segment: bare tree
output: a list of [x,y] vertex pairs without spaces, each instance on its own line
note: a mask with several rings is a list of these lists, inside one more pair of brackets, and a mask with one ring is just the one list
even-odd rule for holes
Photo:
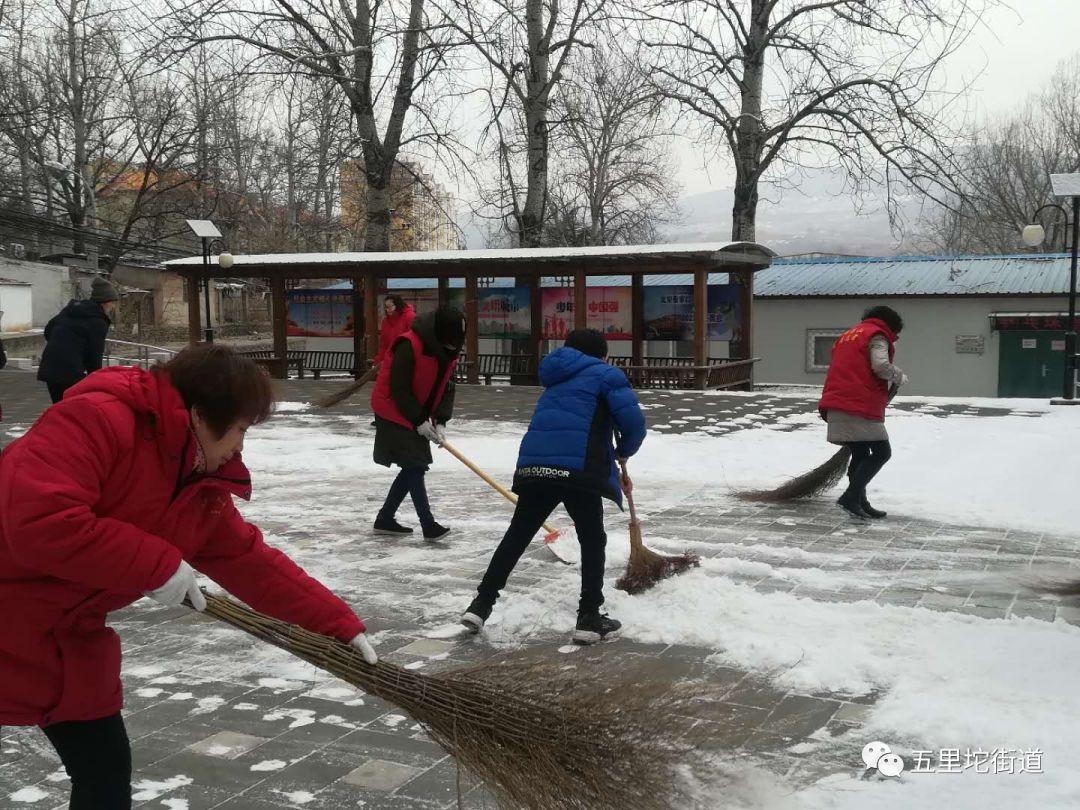
[[696,120],[702,140],[731,154],[735,171],[732,240],[754,240],[759,182],[802,168],[832,167],[844,172],[856,188],[883,183],[890,189],[898,183],[942,200],[957,186],[947,147],[952,135],[945,112],[951,98],[937,92],[944,62],[960,46],[994,0],[653,0],[642,13],[631,13],[641,21],[642,38],[655,50],[654,70],[665,92]]
[[[1080,55],[1060,65],[1047,87],[1027,100],[1018,111],[1004,118],[999,116],[973,128],[971,137],[959,154],[963,180],[948,206],[931,203],[915,243],[922,247],[953,253],[1008,253],[1020,247],[1019,233],[1037,208],[1054,201],[1050,184],[1050,173],[1080,172]],[[1060,250],[1065,242],[1064,219],[1047,211],[1044,222],[1048,236],[1041,249],[1047,251]]]
[[647,243],[657,240],[659,224],[672,218],[677,194],[673,162],[668,155],[670,128],[663,119],[664,100],[642,68],[640,50],[624,55],[612,48],[599,46],[579,54],[554,109],[562,122],[558,142],[559,161],[551,194],[553,216],[544,243],[601,245]]
[[489,79],[485,92],[489,104],[491,120],[485,132],[493,144],[499,168],[498,193],[492,202],[501,216],[509,219],[519,247],[531,247],[540,245],[548,206],[550,140],[552,133],[551,106],[571,54],[584,43],[583,34],[598,17],[606,0],[573,0],[566,10],[555,0],[444,0],[444,12],[450,25],[475,49],[485,64]]
[[[244,43],[267,59],[264,70],[280,72],[300,71],[333,81],[348,102],[364,167],[367,203],[366,249],[387,250],[389,245],[391,175],[400,150],[423,142],[440,143],[442,134],[434,117],[419,110],[416,103],[432,76],[444,68],[447,45],[428,17],[425,0],[393,0],[371,3],[366,0],[335,4],[311,0],[200,0],[184,5],[172,0],[172,33],[194,44],[231,41]],[[410,112],[421,112],[422,125],[410,127]],[[200,34],[190,33],[197,22]]]

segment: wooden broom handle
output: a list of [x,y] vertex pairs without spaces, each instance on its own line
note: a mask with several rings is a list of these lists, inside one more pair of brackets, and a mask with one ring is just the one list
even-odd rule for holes
[[[623,491],[627,499],[628,506],[630,513],[630,521],[636,523],[637,521],[636,512],[632,493]],[[623,477],[629,478],[625,460],[619,460],[619,464],[621,471]]]
[[[494,480],[462,454],[448,442],[444,441],[441,446],[512,503],[516,504],[518,500],[517,496]],[[543,525],[544,529],[550,533],[557,531],[546,522]]]

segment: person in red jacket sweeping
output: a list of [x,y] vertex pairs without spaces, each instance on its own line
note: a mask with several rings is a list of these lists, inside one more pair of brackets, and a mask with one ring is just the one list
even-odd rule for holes
[[446,304],[433,312],[417,317],[412,327],[395,341],[389,361],[381,364],[371,400],[376,419],[376,433],[373,451],[374,462],[384,466],[396,465],[401,468],[374,523],[374,530],[380,534],[409,535],[413,530],[396,522],[396,512],[407,494],[411,496],[425,539],[436,540],[449,533],[449,529],[436,522],[429,506],[425,482],[426,471],[432,462],[430,443],[441,444],[445,437],[445,425],[452,416],[454,396],[453,375],[465,337],[465,323],[462,312]]
[[380,329],[380,337],[378,351],[374,361],[374,365],[380,365],[390,358],[390,349],[398,337],[411,329],[415,316],[415,312],[412,306],[405,303],[402,297],[396,294],[390,294],[384,300],[384,316]]
[[831,443],[849,447],[852,452],[848,473],[849,486],[836,503],[857,518],[883,518],[887,514],[868,503],[866,487],[891,457],[891,448],[884,421],[891,390],[906,384],[909,378],[893,362],[896,341],[904,325],[900,315],[888,306],[875,306],[865,311],[861,322],[840,336],[834,345],[819,410],[828,425],[827,439]]
[[186,349],[152,371],[116,366],[87,375],[0,455],[0,614],[10,618],[0,625],[0,725],[38,725],[55,747],[72,782],[71,809],[122,810],[131,806],[131,752],[122,716],[120,637],[106,625],[106,615],[146,596],[170,607],[188,600],[196,610],[206,607],[195,576],[199,571],[259,611],[354,645],[371,664],[377,660],[361,621],[347,605],[280,552],[266,545],[258,528],[242,520],[232,497],[250,498],[250,476],[240,457],[246,429],[267,419],[274,405],[271,384],[258,365],[219,344]]

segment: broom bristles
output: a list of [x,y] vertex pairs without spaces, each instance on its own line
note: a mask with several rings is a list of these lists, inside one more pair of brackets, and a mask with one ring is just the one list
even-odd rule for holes
[[700,557],[689,552],[678,555],[664,555],[656,553],[644,545],[640,525],[635,516],[630,525],[630,554],[625,572],[616,582],[615,588],[634,595],[649,589],[665,578],[682,573],[690,568],[700,566]]
[[377,371],[378,366],[374,366],[362,376],[352,383],[337,391],[313,402],[317,408],[324,409],[332,407],[342,402],[350,397],[358,391],[368,382],[369,382]]
[[681,771],[694,750],[684,736],[707,686],[674,685],[606,672],[600,679],[561,659],[508,659],[436,674],[423,674],[382,661],[370,666],[352,646],[262,615],[227,598],[207,594],[206,613],[303,659],[361,689],[400,707],[422,726],[434,740],[508,806],[544,810],[561,807],[576,810],[624,810],[628,807],[661,810],[686,803]]
[[836,485],[846,472],[852,451],[847,447],[842,447],[827,461],[809,472],[788,481],[773,490],[761,490],[736,493],[736,497],[746,501],[761,502],[782,502],[813,497],[826,491]]

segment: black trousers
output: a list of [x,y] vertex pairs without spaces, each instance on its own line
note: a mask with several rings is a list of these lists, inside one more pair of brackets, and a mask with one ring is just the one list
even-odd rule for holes
[[853,451],[848,470],[849,490],[859,498],[865,497],[866,487],[882,468],[891,458],[891,446],[888,440],[878,441],[852,442],[847,445]]
[[391,487],[377,516],[379,520],[393,520],[406,495],[410,495],[422,528],[428,528],[434,525],[435,520],[431,511],[427,494],[425,481],[426,467],[407,467],[400,470]]
[[42,729],[60,757],[65,770],[71,780],[70,810],[130,810],[132,805],[131,792],[132,758],[130,744],[122,717],[118,713],[107,717],[89,721],[77,721],[56,723]]
[[66,385],[49,382],[46,383],[49,395],[53,404],[59,402],[62,398],[69,385]]
[[490,605],[494,604],[518,561],[544,522],[560,503],[564,505],[575,526],[581,549],[581,570],[582,582],[578,613],[595,613],[603,603],[603,577],[605,562],[606,534],[604,529],[602,500],[599,494],[581,492],[567,488],[542,484],[536,484],[521,490],[510,525],[494,554],[478,589],[479,597]]

